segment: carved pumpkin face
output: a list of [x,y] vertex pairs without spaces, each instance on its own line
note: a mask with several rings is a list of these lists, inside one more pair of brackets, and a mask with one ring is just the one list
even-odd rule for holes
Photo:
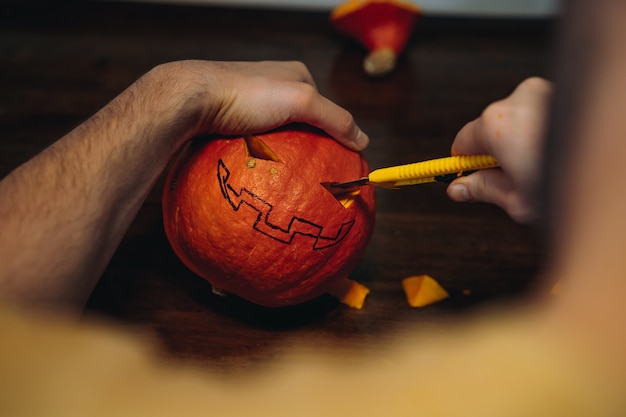
[[257,304],[273,307],[292,305],[312,299],[326,292],[331,283],[348,276],[362,256],[373,231],[375,208],[373,187],[364,187],[356,193],[339,198],[331,194],[321,183],[350,180],[368,175],[369,169],[361,155],[312,130],[287,128],[254,137],[199,140],[189,143],[174,163],[166,181],[163,198],[163,214],[166,234],[175,253],[190,269],[207,280],[216,288],[239,296]]

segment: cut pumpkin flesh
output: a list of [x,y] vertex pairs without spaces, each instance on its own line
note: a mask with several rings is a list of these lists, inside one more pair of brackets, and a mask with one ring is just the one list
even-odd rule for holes
[[449,293],[433,278],[428,275],[420,275],[406,278],[401,282],[408,302],[411,307],[423,307],[437,302],[449,297]]
[[367,287],[351,279],[346,278],[333,283],[328,292],[331,295],[340,300],[343,304],[356,309],[361,309],[363,306],[366,298],[370,291]]

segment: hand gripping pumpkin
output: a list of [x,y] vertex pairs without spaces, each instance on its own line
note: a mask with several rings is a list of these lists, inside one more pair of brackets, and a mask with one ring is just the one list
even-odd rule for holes
[[237,138],[197,139],[189,143],[174,162],[164,185],[163,210],[165,231],[172,248],[187,267],[210,282],[214,288],[235,294],[257,304],[272,307],[292,305],[310,300],[324,293],[338,280],[346,278],[362,256],[373,230],[375,210],[374,191],[370,186],[348,195],[334,196],[321,184],[325,182],[345,181],[365,176],[369,173],[368,165],[360,154],[347,149],[332,139],[312,129],[290,126],[266,134]]

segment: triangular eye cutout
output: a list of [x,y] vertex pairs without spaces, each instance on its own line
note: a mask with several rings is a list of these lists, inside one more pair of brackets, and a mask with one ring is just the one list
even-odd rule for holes
[[355,190],[348,194],[341,197],[336,198],[342,206],[347,209],[348,208],[354,203],[356,197],[360,194],[361,190],[359,189],[360,190]]
[[246,155],[253,158],[265,160],[270,160],[276,162],[282,162],[276,153],[264,142],[259,138],[253,135],[246,135],[244,139]]
[[325,182],[320,183],[329,193],[333,195],[338,202],[346,209],[350,207],[354,201],[355,198],[360,194],[361,190],[360,188],[350,190],[346,190],[341,192],[337,192],[337,189],[332,188],[331,185],[333,183]]

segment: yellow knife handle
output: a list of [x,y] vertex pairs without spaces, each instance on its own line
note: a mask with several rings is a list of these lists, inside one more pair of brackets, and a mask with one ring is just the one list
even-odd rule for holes
[[449,174],[472,170],[491,168],[499,166],[497,162],[491,155],[465,155],[461,156],[454,156],[441,158],[410,164],[378,169],[373,171],[369,175],[369,181],[373,183],[399,183],[395,185],[407,184],[407,180],[415,180]]

